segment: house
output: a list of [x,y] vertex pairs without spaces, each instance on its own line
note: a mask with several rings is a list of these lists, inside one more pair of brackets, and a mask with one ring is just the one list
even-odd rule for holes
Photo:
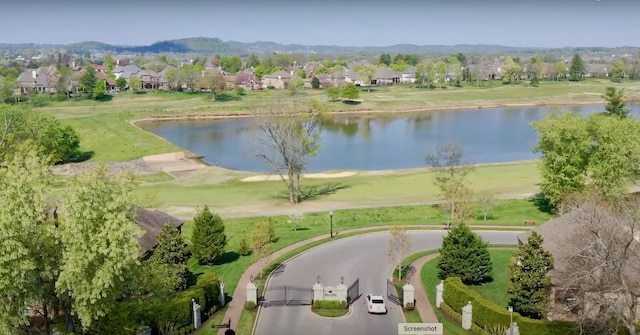
[[135,220],[139,227],[143,230],[144,234],[138,239],[141,246],[143,257],[141,258],[145,259],[151,256],[153,250],[157,244],[157,237],[162,227],[168,222],[175,229],[181,230],[184,221],[176,218],[166,213],[159,210],[152,210],[144,208],[138,208]]
[[112,72],[115,76],[116,80],[122,77],[128,80],[130,78],[134,76],[139,76],[138,74],[143,70],[139,67],[133,64],[128,64],[130,65],[123,66],[119,65],[114,67],[113,71]]
[[143,89],[158,89],[169,90],[169,84],[166,78],[162,75],[153,71],[149,70],[142,70],[133,76],[135,76],[141,79]]
[[20,90],[20,94],[39,93],[55,93],[56,91],[55,86],[59,75],[54,65],[45,67],[40,67],[36,69],[27,69],[21,73],[17,80]]
[[378,67],[375,74],[372,79],[371,85],[390,85],[400,83],[400,76],[397,72],[390,68],[386,67]]
[[415,83],[416,78],[415,77],[415,66],[411,66],[406,69],[405,70],[398,73],[400,75],[399,82],[402,83],[407,84],[411,84]]
[[226,75],[225,78],[226,81],[236,88],[242,87],[246,90],[263,90],[263,83],[253,73],[244,71],[245,72],[238,72],[235,76],[231,75]]
[[607,64],[586,64],[585,66],[586,70],[584,76],[586,78],[605,78],[609,77],[609,73],[611,68],[611,66]]
[[268,87],[266,88],[272,87],[276,89],[285,89],[290,81],[293,75],[288,72],[282,70],[271,74],[267,74],[262,77],[262,83],[263,87]]
[[[95,75],[98,80],[104,81],[106,90],[108,92],[115,92],[117,89],[116,81],[110,77],[104,72],[96,71]],[[86,72],[86,68],[83,68],[78,71],[72,74],[71,84],[69,90],[70,93],[77,93],[80,89],[80,79]]]

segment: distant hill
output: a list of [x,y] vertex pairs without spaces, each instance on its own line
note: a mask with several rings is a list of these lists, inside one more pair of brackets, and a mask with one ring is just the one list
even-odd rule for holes
[[[105,51],[137,53],[206,53],[229,54],[270,53],[274,52],[289,53],[305,52],[310,53],[348,53],[371,52],[406,53],[484,53],[535,52],[561,49],[533,47],[513,47],[498,45],[470,45],[466,44],[460,45],[426,45],[400,44],[388,46],[370,46],[358,47],[352,46],[281,44],[273,42],[261,41],[248,43],[233,41],[223,41],[218,38],[200,37],[189,38],[161,41],[145,46],[133,46],[113,45],[95,41],[88,41],[64,45],[57,45],[49,44],[45,45],[28,43],[20,44],[0,44],[0,50],[54,50],[65,49],[80,53],[94,51]],[[608,48],[596,47],[582,47],[572,49],[583,51],[601,51]],[[561,48],[568,51],[573,48]]]

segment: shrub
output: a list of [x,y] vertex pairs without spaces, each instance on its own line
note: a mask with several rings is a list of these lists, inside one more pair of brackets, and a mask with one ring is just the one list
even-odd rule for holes
[[243,236],[240,241],[239,244],[238,249],[237,251],[239,255],[246,256],[250,254],[251,248],[246,238],[246,237]]
[[462,316],[461,314],[457,312],[450,306],[447,303],[443,302],[440,308],[444,314],[453,320],[458,324],[461,324]]
[[343,301],[335,300],[315,300],[313,304],[313,308],[316,309],[344,309],[348,308],[348,304],[346,301],[342,300]]
[[413,303],[407,303],[405,306],[405,310],[411,311],[414,310],[415,307]]
[[490,278],[492,271],[492,266],[488,246],[477,233],[473,232],[465,223],[459,223],[454,226],[443,240],[438,263],[439,275],[440,279],[445,279],[452,276],[459,277],[463,283],[468,284],[480,283],[485,281]]
[[162,306],[156,321],[156,325],[161,325],[165,323],[172,323],[177,325],[177,327],[188,327],[192,321],[192,299],[202,305],[205,301],[205,293],[201,288],[195,287],[181,293],[175,298],[170,300]]
[[250,310],[252,310],[256,308],[257,306],[255,302],[251,301],[246,301],[245,304],[245,309]]
[[221,305],[219,300],[220,290],[220,281],[217,275],[213,273],[204,273],[198,277],[197,283],[195,287],[201,289],[204,293],[204,301],[199,302],[202,304],[202,309],[205,314],[208,314],[217,307]]
[[245,95],[245,89],[242,87],[237,87],[235,90],[236,94],[239,95]]

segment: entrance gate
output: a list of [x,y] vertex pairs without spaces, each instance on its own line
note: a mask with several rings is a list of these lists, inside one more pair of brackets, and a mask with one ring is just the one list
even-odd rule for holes
[[358,277],[349,287],[347,293],[347,301],[350,305],[351,304],[360,297],[359,290],[359,279]]
[[263,300],[259,301],[262,306],[271,306],[276,305],[280,306],[285,305],[311,305],[313,300],[313,288],[287,285],[280,285],[272,286],[270,285],[265,292]]
[[398,299],[398,294],[395,286],[391,280],[387,279],[387,297],[389,301],[399,305],[401,304],[399,297]]

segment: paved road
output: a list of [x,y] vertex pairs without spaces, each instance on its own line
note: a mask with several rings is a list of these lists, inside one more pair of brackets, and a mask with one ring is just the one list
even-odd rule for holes
[[[285,264],[284,270],[271,278],[269,285],[294,285],[311,287],[319,274],[322,284],[329,286],[339,285],[340,277],[344,276],[346,285],[351,284],[356,278],[360,278],[360,292],[363,296],[354,303],[348,316],[338,319],[326,319],[312,313],[309,306],[272,306],[261,309],[256,328],[255,335],[273,335],[294,334],[317,335],[339,334],[368,335],[397,335],[397,324],[404,321],[399,307],[388,302],[389,311],[388,315],[368,315],[363,297],[369,293],[386,295],[386,280],[391,272],[391,263],[387,255],[389,232],[380,232],[361,235],[324,244],[298,256]],[[441,231],[409,231],[412,238],[413,252],[437,248],[441,245],[442,237],[447,232]],[[485,241],[502,244],[518,242],[516,236],[522,232],[479,231]]]

